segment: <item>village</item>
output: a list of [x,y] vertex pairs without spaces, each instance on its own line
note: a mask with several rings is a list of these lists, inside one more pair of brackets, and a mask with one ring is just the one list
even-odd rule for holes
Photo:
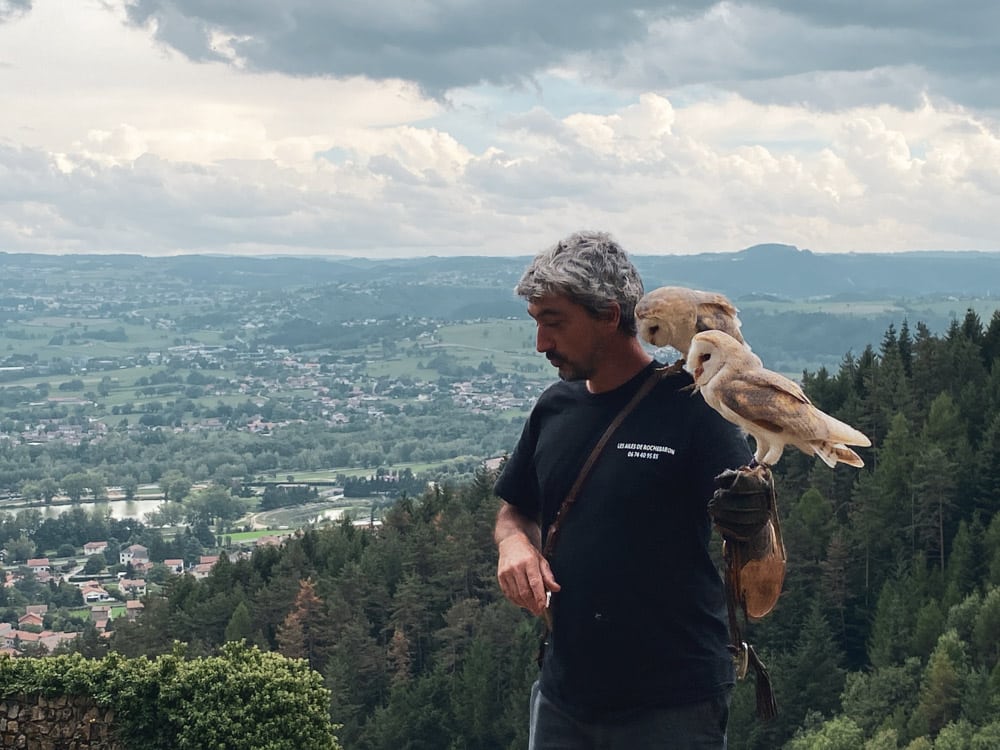
[[[166,352],[112,360],[82,360],[70,362],[66,381],[54,387],[7,386],[4,394],[10,409],[5,417],[0,411],[0,442],[35,445],[56,442],[78,445],[84,440],[98,440],[112,430],[134,433],[150,428],[166,429],[176,433],[232,429],[265,434],[287,424],[315,422],[333,427],[374,421],[402,413],[417,414],[443,405],[473,414],[492,414],[526,409],[538,395],[539,383],[518,373],[499,373],[486,365],[478,369],[453,366],[449,378],[427,368],[425,377],[372,375],[364,363],[351,356],[294,352],[281,348],[262,348],[249,352],[227,347],[188,344],[172,347]],[[5,368],[8,379],[16,373],[21,383],[30,378],[51,377],[47,365],[20,365]],[[129,377],[129,370],[145,372],[162,364],[162,368],[151,376]]]
[[[115,619],[134,621],[144,609],[143,598],[152,593],[160,593],[170,576],[190,575],[196,579],[206,578],[221,555],[201,555],[196,563],[187,566],[182,558],[152,560],[146,546],[131,544],[118,552],[117,565],[106,566],[107,557],[114,554],[105,540],[85,543],[82,549],[83,560],[39,558],[28,559],[23,565],[9,568],[4,572],[4,591],[16,590],[27,600],[15,622],[0,619],[0,653],[14,657],[43,655],[54,652],[78,639],[90,628],[101,639],[111,638]],[[33,600],[47,598],[54,600],[53,591],[62,591],[61,605],[68,599],[80,602],[74,606],[61,607],[65,616],[59,618],[61,622],[76,624],[76,630],[52,629],[56,606]],[[233,560],[249,557],[254,548],[281,544],[284,534],[266,534],[232,552]],[[101,570],[101,574],[87,574],[88,568]],[[99,565],[87,565],[90,560],[100,561]],[[74,590],[67,596],[64,591],[70,586]],[[5,597],[9,604],[12,597],[9,593]]]

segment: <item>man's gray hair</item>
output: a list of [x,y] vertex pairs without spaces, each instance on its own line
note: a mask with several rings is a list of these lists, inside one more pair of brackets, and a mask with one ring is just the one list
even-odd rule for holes
[[617,302],[621,312],[619,330],[630,335],[637,335],[635,308],[644,291],[640,276],[626,253],[607,233],[586,231],[573,234],[535,257],[516,286],[515,292],[529,302],[550,294],[559,294],[582,306],[597,318],[606,313],[612,302]]

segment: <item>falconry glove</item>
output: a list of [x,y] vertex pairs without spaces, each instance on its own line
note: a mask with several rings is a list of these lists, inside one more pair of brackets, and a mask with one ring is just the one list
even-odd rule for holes
[[757,713],[763,719],[773,718],[778,711],[769,674],[753,647],[744,640],[737,613],[741,609],[746,620],[760,619],[772,610],[780,595],[785,574],[786,556],[781,534],[772,474],[767,466],[758,465],[751,469],[727,470],[715,478],[717,488],[709,504],[709,513],[723,537],[723,554],[725,562],[725,595],[737,677],[745,676],[748,666],[753,666],[755,674]]
[[760,534],[771,517],[772,508],[773,482],[770,472],[752,472],[728,469],[715,477],[716,489],[708,505],[708,511],[715,525],[725,539],[733,541],[752,541]]

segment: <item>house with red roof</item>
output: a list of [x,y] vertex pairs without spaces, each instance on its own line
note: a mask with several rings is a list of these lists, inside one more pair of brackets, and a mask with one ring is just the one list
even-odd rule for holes
[[47,557],[43,558],[27,559],[26,566],[33,572],[37,575],[37,574],[50,572],[51,568],[49,559]]
[[85,544],[83,548],[84,555],[87,556],[104,553],[108,548],[108,543],[105,541],[92,541]]

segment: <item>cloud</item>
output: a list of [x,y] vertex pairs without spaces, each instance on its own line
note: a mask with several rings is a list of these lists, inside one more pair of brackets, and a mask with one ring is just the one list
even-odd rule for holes
[[173,161],[147,152],[125,160],[133,135],[126,131],[104,135],[102,143],[121,140],[116,160],[0,145],[0,245],[9,251],[324,253],[393,256],[412,254],[528,254],[578,227],[609,228],[635,253],[735,250],[760,241],[782,241],[819,251],[949,248],[996,249],[994,207],[1000,199],[1000,129],[963,112],[926,105],[916,112],[891,107],[861,108],[807,118],[801,108],[757,104],[736,96],[681,107],[654,93],[605,115],[579,113],[558,118],[540,108],[511,119],[490,149],[473,153],[444,131],[409,125],[357,131],[336,162],[321,156],[284,164],[271,157],[223,159],[205,163]]
[[[786,242],[815,250],[998,249],[996,207],[1000,202],[1000,128],[993,101],[998,67],[980,70],[962,57],[987,34],[954,7],[934,34],[935,5],[915,4],[914,16],[866,6],[777,2],[547,3],[435,0],[361,3],[159,0],[74,3],[40,0],[14,22],[0,25],[0,112],[0,249],[7,251],[180,253],[527,254],[582,226],[610,230],[635,252],[731,251],[762,241]],[[961,4],[980,24],[992,20],[991,5]]]
[[593,82],[630,87],[634,93],[695,85],[719,87],[757,101],[804,102],[820,108],[862,105],[890,93],[895,103],[912,107],[925,93],[976,106],[1000,106],[1000,47],[992,37],[1000,24],[1000,4],[987,0],[962,0],[944,5],[926,0],[909,3],[881,2],[806,3],[790,0],[642,2],[627,0],[613,4],[597,0],[556,0],[540,3],[523,0],[423,0],[376,0],[366,3],[330,3],[325,0],[274,3],[269,0],[245,0],[237,5],[195,0],[132,0],[127,7],[130,23],[150,28],[160,41],[196,60],[226,61],[252,70],[275,71],[298,76],[356,76],[410,80],[434,95],[483,83],[519,86],[536,85],[542,75],[568,65]]
[[437,93],[482,82],[521,84],[561,59],[569,48],[616,48],[647,33],[641,12],[656,6],[653,0],[612,5],[596,0],[554,0],[550,2],[475,0],[427,0],[417,3],[406,0],[377,0],[365,3],[331,3],[324,0],[301,0],[295,3],[275,3],[270,0],[242,0],[238,5],[188,0],[134,0],[127,5],[130,23],[151,28],[159,40],[195,60],[230,60],[249,69],[278,71],[294,75],[368,76],[376,79],[397,78],[416,81],[426,90]]
[[32,4],[32,0],[0,0],[0,23],[7,21],[16,16],[26,13],[31,10]]
[[934,3],[807,3],[760,0],[746,3],[718,2],[704,13],[683,18],[661,17],[652,19],[647,38],[629,43],[623,56],[629,62],[616,67],[606,63],[595,67],[595,75],[608,75],[620,85],[641,88],[713,87],[738,93],[757,102],[798,103],[825,110],[883,102],[913,108],[927,95],[973,106],[1000,106],[1000,49],[988,30],[1000,24],[1000,4],[968,0],[945,7]]
[[49,1],[37,3],[33,12],[16,24],[0,25],[0,54],[12,62],[0,71],[0,138],[52,152],[69,153],[108,163],[128,162],[145,152],[181,162],[209,163],[225,159],[274,159],[281,163],[312,160],[316,152],[351,145],[361,132],[425,119],[441,112],[441,104],[422,97],[415,85],[401,81],[372,81],[359,78],[293,78],[278,73],[241,71],[221,62],[195,64],[170,51],[152,49],[147,32],[122,25],[122,18],[88,3]]

